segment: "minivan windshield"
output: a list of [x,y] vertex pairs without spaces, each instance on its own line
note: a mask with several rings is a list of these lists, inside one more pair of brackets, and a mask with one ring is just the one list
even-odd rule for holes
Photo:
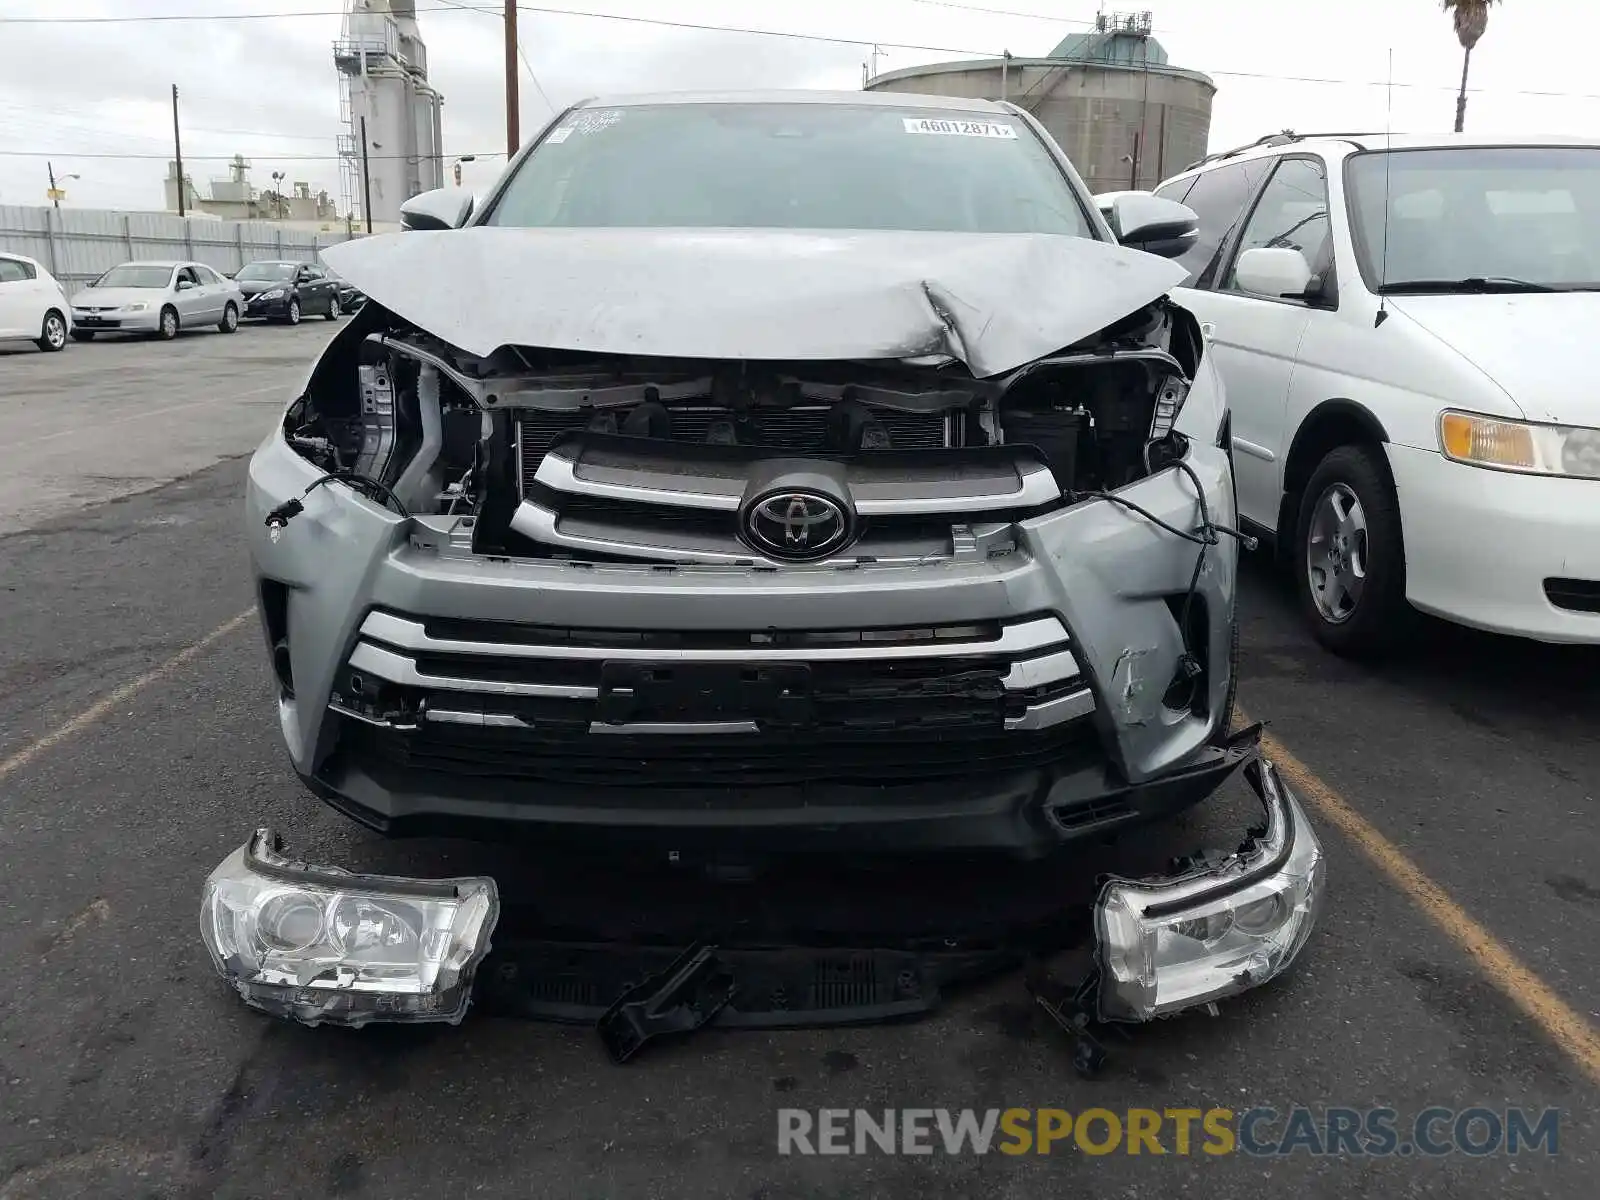
[[1479,147],[1361,152],[1347,159],[1346,182],[1355,245],[1363,278],[1372,290],[1393,294],[1498,292],[1600,289],[1600,148],[1485,146]]
[[129,263],[111,268],[90,286],[100,288],[140,288],[159,289],[168,287],[174,270],[170,266]]
[[666,103],[576,111],[563,120],[523,161],[486,217],[488,225],[535,227],[704,227],[1044,233],[1089,237],[1097,236],[1074,190],[1042,142],[1020,119],[1009,115],[842,103]]
[[246,265],[239,270],[235,277],[238,281],[284,281],[293,278],[296,272],[297,264],[280,262],[253,262]]

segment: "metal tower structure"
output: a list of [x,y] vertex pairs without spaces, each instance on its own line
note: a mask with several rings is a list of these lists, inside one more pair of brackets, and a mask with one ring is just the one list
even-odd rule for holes
[[426,48],[417,25],[415,0],[346,0],[341,37],[334,43],[333,54],[339,77],[341,121],[345,129],[338,139],[341,203],[345,212],[373,222],[398,223],[400,206],[409,197],[444,185],[441,127],[442,96],[428,84]]

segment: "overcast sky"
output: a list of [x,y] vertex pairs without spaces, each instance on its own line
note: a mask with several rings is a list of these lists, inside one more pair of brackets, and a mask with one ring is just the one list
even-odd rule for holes
[[[46,155],[67,183],[69,205],[87,207],[158,209],[171,141],[170,84],[181,87],[185,166],[202,190],[236,151],[250,158],[252,183],[269,186],[274,169],[339,194],[333,138],[341,131],[331,44],[340,32],[337,0],[28,0],[0,0],[0,203],[45,204]],[[565,9],[802,34],[807,38],[715,32],[521,9],[521,47],[551,104],[606,92],[739,87],[856,88],[873,42],[883,47],[879,70],[988,54],[1045,55],[1064,35],[1086,29],[1098,8],[1092,0],[971,0],[971,5],[892,0],[569,0]],[[1277,128],[1352,130],[1384,128],[1390,51],[1393,59],[1393,129],[1424,132],[1450,128],[1462,57],[1449,19],[1435,0],[1161,0],[1151,4],[1157,34],[1174,64],[1207,72],[1218,85],[1211,134],[1213,148],[1242,143]],[[1600,83],[1585,83],[1600,34],[1600,5],[1590,0],[1514,0],[1493,10],[1487,35],[1474,55],[1469,131],[1600,134]],[[497,173],[504,147],[501,22],[497,14],[447,8],[445,0],[418,0],[419,22],[429,49],[431,80],[444,96],[444,139],[447,155],[478,154],[464,181],[481,186]],[[524,69],[520,120],[525,138],[537,130],[550,111]],[[201,13],[224,19],[82,23],[83,18]],[[1051,16],[1002,15],[973,8],[1046,13]],[[263,19],[227,19],[226,14],[274,14]]]

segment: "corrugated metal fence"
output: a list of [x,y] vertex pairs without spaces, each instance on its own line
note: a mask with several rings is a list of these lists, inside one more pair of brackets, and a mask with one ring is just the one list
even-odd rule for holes
[[326,234],[286,228],[272,222],[182,218],[169,214],[0,205],[0,249],[28,255],[44,264],[68,288],[87,283],[115,265],[132,259],[189,260],[201,262],[226,273],[256,259],[314,260],[320,248],[350,239],[344,231]]

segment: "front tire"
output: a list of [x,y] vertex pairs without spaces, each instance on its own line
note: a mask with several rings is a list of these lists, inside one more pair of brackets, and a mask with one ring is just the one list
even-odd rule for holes
[[64,349],[67,343],[68,337],[65,319],[59,311],[52,309],[47,312],[42,323],[40,336],[35,343],[42,352],[58,352]]
[[328,312],[325,314],[327,319],[331,321],[335,321],[341,316],[341,309],[338,297],[336,295],[330,299]]
[[1294,553],[1296,585],[1301,607],[1318,641],[1333,653],[1349,657],[1376,656],[1392,649],[1409,631],[1416,615],[1406,600],[1405,554],[1398,498],[1382,451],[1372,445],[1345,445],[1330,451],[1314,471],[1300,498]]
[[179,320],[177,311],[168,305],[161,310],[157,335],[160,340],[172,340],[176,338],[179,330]]
[[300,302],[297,297],[291,297],[289,301],[285,320],[287,324],[294,326],[299,324],[302,316]]
[[217,329],[224,334],[232,334],[238,329],[239,321],[239,315],[237,306],[230,302],[225,305],[224,316]]

